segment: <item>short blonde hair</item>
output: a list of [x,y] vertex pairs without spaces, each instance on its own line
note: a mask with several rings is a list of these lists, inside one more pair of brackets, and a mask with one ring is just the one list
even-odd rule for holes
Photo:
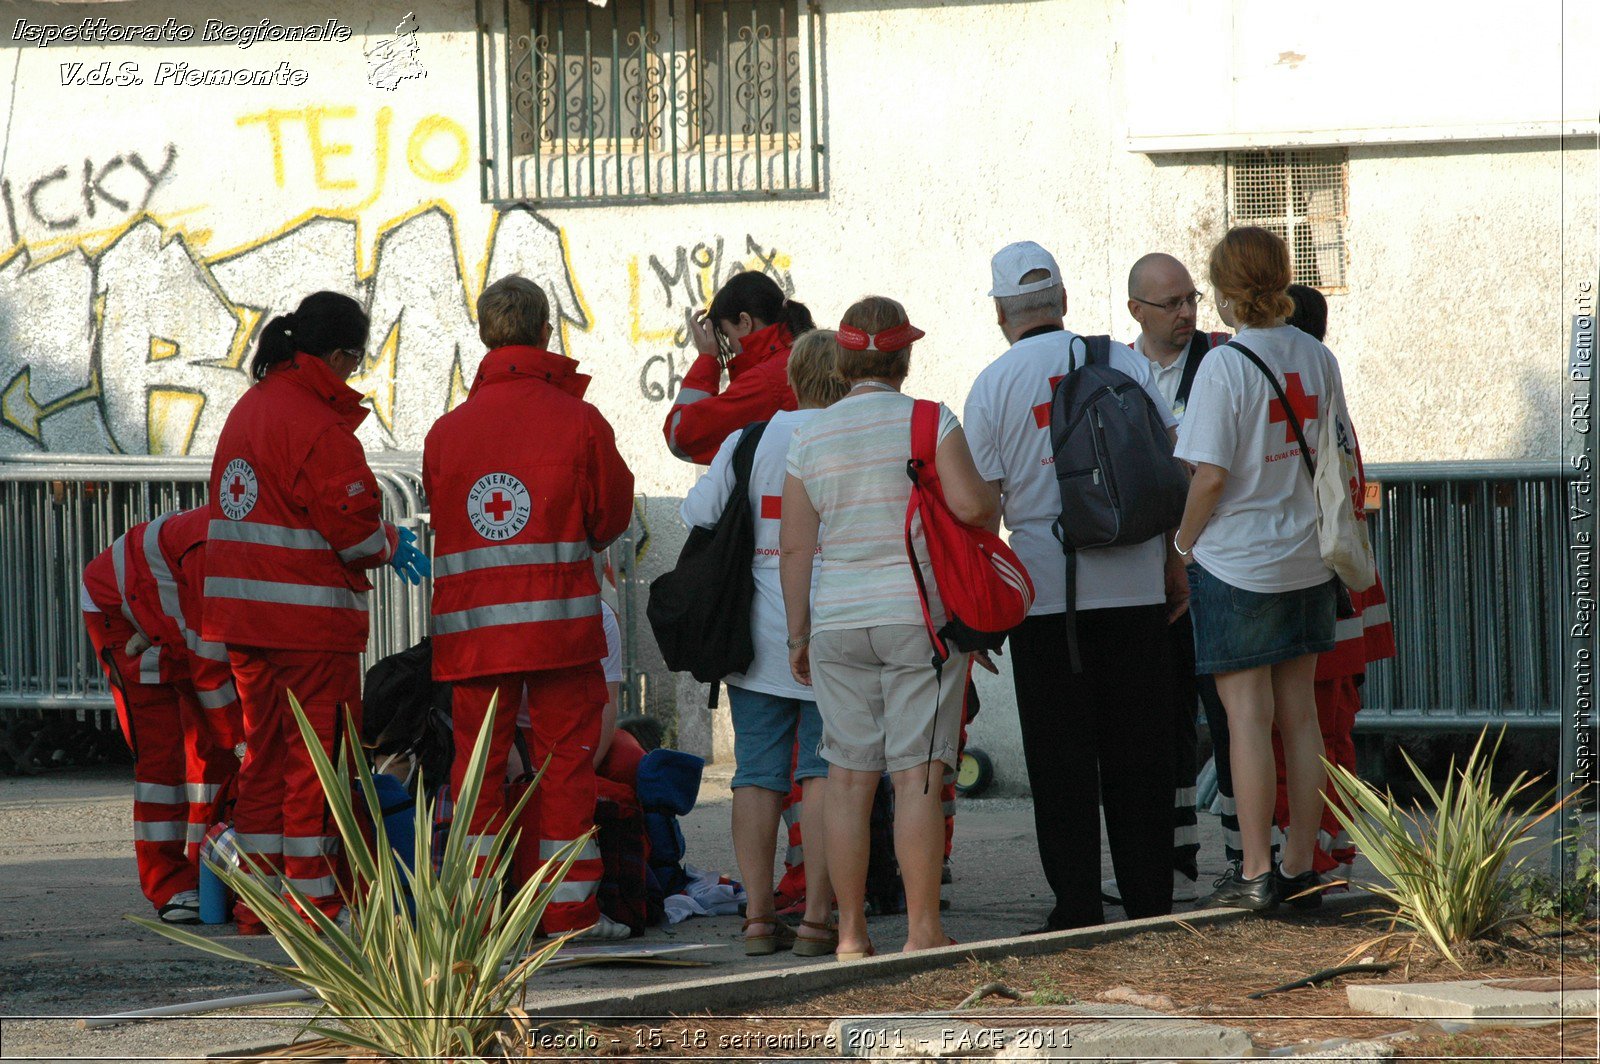
[[541,339],[540,334],[549,322],[549,302],[545,293],[537,284],[519,275],[507,275],[487,287],[477,301],[478,329],[481,341],[490,349],[514,345],[539,346]]
[[1291,260],[1287,246],[1281,238],[1264,228],[1251,226],[1231,229],[1214,247],[1209,258],[1209,278],[1219,297],[1233,304],[1236,319],[1242,325],[1259,327],[1278,319],[1286,319],[1295,312],[1295,305],[1287,290],[1292,280]]
[[[850,350],[841,347],[838,352],[838,373],[846,382],[870,378],[904,378],[908,372],[912,344],[892,352]],[[859,328],[870,336],[910,321],[903,305],[896,300],[879,296],[868,296],[856,302],[844,314],[841,324]]]
[[827,407],[841,399],[848,392],[848,386],[838,372],[838,359],[839,351],[834,330],[813,330],[803,334],[793,343],[787,365],[787,378],[801,406]]

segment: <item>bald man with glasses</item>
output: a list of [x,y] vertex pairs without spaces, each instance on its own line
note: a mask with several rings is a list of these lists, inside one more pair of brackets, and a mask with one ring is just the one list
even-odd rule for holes
[[[1208,333],[1197,330],[1198,309],[1204,299],[1186,267],[1173,256],[1155,252],[1141,257],[1131,268],[1128,280],[1128,311],[1142,329],[1132,348],[1149,359],[1158,391],[1181,424],[1194,375],[1207,350],[1230,339],[1227,333]],[[1174,902],[1193,901],[1198,897],[1198,832],[1196,812],[1196,780],[1198,769],[1198,741],[1196,729],[1196,698],[1205,704],[1208,720],[1224,712],[1210,677],[1195,677],[1192,624],[1186,612],[1169,623],[1174,699],[1173,725],[1176,733],[1175,823],[1172,860]],[[1115,878],[1102,882],[1102,894],[1112,903],[1121,899]]]

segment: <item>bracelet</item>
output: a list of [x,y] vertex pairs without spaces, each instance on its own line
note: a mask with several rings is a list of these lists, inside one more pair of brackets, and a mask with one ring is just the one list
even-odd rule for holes
[[792,651],[809,643],[811,639],[810,633],[800,637],[787,640],[786,644],[788,649]]
[[1178,534],[1176,531],[1173,538],[1172,545],[1176,553],[1181,557],[1188,557],[1192,554],[1193,544],[1188,552],[1178,546]]

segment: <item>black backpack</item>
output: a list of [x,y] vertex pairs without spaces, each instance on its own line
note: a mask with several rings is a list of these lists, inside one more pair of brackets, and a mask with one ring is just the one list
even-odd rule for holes
[[1076,584],[1076,551],[1137,544],[1175,529],[1181,521],[1188,490],[1188,475],[1176,457],[1159,409],[1142,386],[1110,365],[1110,337],[1085,336],[1086,358],[1058,381],[1052,397],[1050,427],[1055,469],[1063,510],[1053,529],[1066,554],[1067,574],[1066,606],[1069,653],[1073,672],[1081,671],[1074,619]]
[[646,613],[666,665],[671,671],[686,671],[699,681],[714,684],[727,675],[747,670],[755,655],[749,621],[754,588],[752,565],[755,547],[754,518],[747,498],[754,453],[767,424],[763,421],[744,428],[732,457],[735,484],[725,509],[713,528],[693,527],[673,569],[651,583]]

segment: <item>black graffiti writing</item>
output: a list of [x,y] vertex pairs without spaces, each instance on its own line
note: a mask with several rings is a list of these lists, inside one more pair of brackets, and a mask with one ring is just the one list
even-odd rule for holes
[[653,402],[674,399],[682,384],[683,379],[676,353],[670,352],[663,355],[655,355],[646,360],[639,376],[640,392],[646,399]]
[[28,221],[53,232],[73,229],[84,222],[95,220],[106,203],[120,213],[146,210],[159,187],[173,174],[177,156],[176,144],[167,143],[160,166],[153,169],[139,152],[129,152],[98,163],[93,157],[83,158],[80,183],[71,189],[72,178],[80,168],[61,165],[23,185],[13,185],[10,178],[0,179],[0,196],[3,200],[12,245],[22,240],[18,222],[18,199],[26,211]]

